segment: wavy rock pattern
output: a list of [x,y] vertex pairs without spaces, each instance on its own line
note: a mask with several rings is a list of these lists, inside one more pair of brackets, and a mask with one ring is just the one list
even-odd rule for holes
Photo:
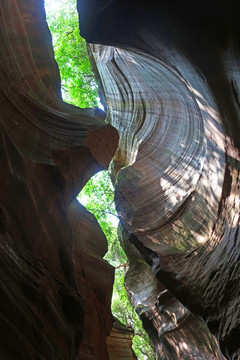
[[[239,359],[240,316],[239,257],[240,130],[239,61],[240,38],[237,3],[221,4],[203,0],[199,4],[174,1],[169,2],[116,0],[108,1],[79,0],[81,31],[88,41],[104,45],[91,45],[91,58],[100,82],[102,96],[108,107],[107,121],[116,127],[120,135],[119,146],[117,130],[103,122],[104,113],[98,109],[78,109],[62,102],[60,94],[60,79],[52,51],[50,34],[46,24],[43,0],[9,0],[0,2],[0,119],[1,123],[0,146],[0,183],[1,293],[1,356],[7,360],[36,359],[107,359],[109,355],[105,339],[111,328],[110,301],[114,269],[102,259],[106,249],[106,240],[94,218],[73,200],[87,180],[97,171],[108,166],[117,148],[111,167],[116,183],[116,201],[123,228],[123,242],[129,257],[129,271],[126,278],[128,293],[154,343],[159,356],[167,359],[192,358],[223,359],[206,325],[216,337],[222,352],[228,359]],[[119,351],[114,354],[119,359]]]
[[[120,142],[112,166],[113,177],[117,178],[116,187],[116,203],[121,221],[140,252],[156,276],[175,297],[194,314],[203,318],[219,342],[223,354],[230,359],[240,358],[239,347],[240,321],[239,304],[240,291],[239,284],[239,245],[240,241],[239,224],[240,220],[239,141],[240,126],[239,91],[239,32],[236,16],[237,7],[233,5],[218,7],[202,2],[196,11],[191,5],[185,13],[184,4],[173,1],[168,4],[161,4],[157,7],[155,1],[132,3],[112,1],[101,8],[93,7],[87,14],[89,21],[84,21],[84,1],[79,1],[81,31],[89,42],[101,43],[109,46],[91,45],[92,57],[101,81],[108,109],[107,120],[119,130]],[[130,277],[139,276],[137,262],[126,279],[130,298],[138,298],[140,291]],[[170,358],[179,358],[176,352],[178,336],[176,332],[176,339],[171,344]],[[185,337],[195,346],[194,340],[189,338],[186,331]],[[179,305],[175,304],[175,317]],[[159,329],[164,332],[164,326],[160,324]],[[193,354],[189,351],[188,358],[193,358]],[[152,324],[145,327],[151,330]]]
[[[110,305],[114,269],[102,258],[107,250],[107,243],[104,235],[93,217],[72,201],[89,178],[96,172],[107,166],[117,147],[118,135],[115,129],[103,122],[104,113],[97,109],[79,109],[63,103],[60,97],[60,78],[53,55],[50,35],[45,19],[43,0],[9,0],[0,2],[0,119],[1,123],[0,146],[0,184],[1,290],[1,358],[10,360],[43,359],[108,359],[106,337],[111,331],[112,320]],[[77,222],[78,215],[81,227]]]
[[151,268],[134,245],[134,236],[129,234],[120,227],[119,234],[122,245],[128,257],[129,263],[129,267],[125,279],[125,286],[132,304],[138,314],[154,345],[159,359],[220,359],[224,359],[219,350],[218,344],[203,321],[196,317],[189,311],[167,290],[165,286],[158,281],[152,272]]

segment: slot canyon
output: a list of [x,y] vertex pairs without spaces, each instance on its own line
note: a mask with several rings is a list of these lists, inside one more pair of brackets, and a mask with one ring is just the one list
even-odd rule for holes
[[111,311],[111,300],[115,268],[102,258],[107,251],[107,241],[95,217],[75,199],[90,178],[98,171],[108,168],[115,187],[115,202],[120,221],[118,232],[121,244],[128,258],[125,286],[130,300],[151,340],[156,352],[156,359],[171,360],[209,360],[240,360],[240,56],[239,3],[234,0],[226,2],[204,0],[200,2],[141,0],[77,0],[80,34],[86,39],[91,63],[98,82],[100,97],[106,112],[98,108],[81,109],[62,101],[60,75],[54,56],[50,31],[47,24],[43,0],[0,0],[0,169],[1,307],[1,340],[0,351],[2,360],[124,360],[137,359],[131,348],[131,331],[113,319]]

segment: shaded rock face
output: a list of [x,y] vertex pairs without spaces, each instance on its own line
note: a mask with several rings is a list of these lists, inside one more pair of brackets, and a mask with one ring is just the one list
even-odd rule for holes
[[[43,0],[9,0],[0,2],[0,115],[1,127],[0,142],[1,178],[0,201],[1,272],[1,356],[5,359],[52,359],[118,359],[119,352],[112,350],[112,339],[107,351],[106,337],[110,334],[112,323],[110,304],[114,269],[102,259],[107,249],[106,240],[94,217],[73,199],[95,172],[107,167],[114,154],[111,165],[112,177],[116,179],[116,203],[121,220],[120,239],[129,259],[129,268],[126,278],[126,286],[129,296],[154,344],[160,359],[224,359],[239,359],[240,318],[239,307],[239,244],[240,240],[239,223],[239,171],[240,129],[239,118],[239,33],[237,5],[231,2],[223,7],[204,1],[197,5],[174,1],[160,4],[154,1],[110,1],[78,0],[82,35],[90,42],[103,45],[90,45],[90,56],[100,83],[102,99],[108,106],[107,124],[103,122],[105,114],[97,109],[79,109],[61,102],[59,73],[53,56],[50,34],[45,21]],[[131,338],[122,336],[128,344]]]
[[0,351],[2,359],[40,359],[44,360],[63,359],[108,359],[105,337],[110,333],[112,324],[110,305],[114,273],[114,268],[102,259],[107,250],[107,241],[94,217],[86,212],[74,199],[89,178],[96,172],[107,167],[117,147],[118,135],[116,129],[103,123],[104,113],[97,109],[81,110],[63,103],[60,97],[60,78],[53,55],[50,34],[45,20],[44,2],[37,0],[12,0],[0,2],[0,59],[0,119],[1,123],[0,146],[0,184],[1,290],[1,342]]
[[[240,210],[239,206],[240,190],[239,174],[240,125],[239,86],[240,82],[239,53],[240,36],[237,15],[239,11],[236,1],[225,5],[204,1],[199,4],[173,1],[159,4],[155,1],[105,1],[99,2],[79,0],[80,30],[88,41],[97,45],[90,45],[92,59],[103,88],[103,97],[108,106],[107,120],[116,127],[120,135],[119,145],[111,165],[112,175],[116,180],[116,203],[124,233],[123,243],[128,252],[130,267],[126,279],[128,293],[154,343],[161,358],[222,358],[219,350],[209,332],[216,336],[222,352],[229,359],[240,359],[240,323],[239,300],[240,293],[239,252],[240,245],[239,218]],[[129,244],[129,240],[137,248],[138,254]]]

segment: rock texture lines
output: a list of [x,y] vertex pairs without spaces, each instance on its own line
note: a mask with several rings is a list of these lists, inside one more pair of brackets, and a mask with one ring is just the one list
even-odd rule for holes
[[[192,313],[204,319],[212,333],[217,337],[223,354],[228,358],[239,359],[239,270],[239,179],[239,135],[240,131],[239,102],[239,32],[235,15],[237,8],[233,4],[217,7],[203,1],[196,10],[184,2],[180,4],[174,1],[158,5],[155,1],[146,2],[128,3],[111,2],[100,10],[92,11],[91,29],[80,12],[83,33],[89,42],[100,43],[105,45],[91,45],[92,56],[104,91],[105,101],[108,105],[107,120],[117,128],[120,136],[119,145],[111,167],[113,176],[116,180],[116,206],[127,238],[134,244],[145,261],[161,284],[156,286],[160,294],[154,298],[162,303],[167,291],[157,287],[163,285]],[[134,254],[126,280],[126,285],[134,306],[138,308],[138,299],[143,307],[148,306],[142,298],[151,298],[144,276],[141,281],[145,285],[139,286],[134,276],[139,278],[145,273],[138,263],[140,259]],[[206,355],[200,345],[198,356],[188,349],[186,358],[221,357],[216,347]],[[176,349],[179,342],[172,342],[170,353],[164,353],[163,358],[182,358],[189,344],[177,354]],[[182,321],[178,321],[179,308],[176,302],[173,314],[175,326],[169,317],[169,322],[175,330],[175,337]],[[200,331],[207,332],[193,316],[189,322],[199,338]],[[167,332],[162,324],[154,325],[159,334],[156,342],[164,344],[160,334]],[[145,326],[152,337],[153,316],[151,311],[150,320]],[[186,335],[193,348],[197,349],[195,341]],[[114,23],[114,32],[108,31]]]
[[106,114],[99,109],[79,109],[62,101],[60,93],[60,78],[53,54],[50,34],[46,23],[43,0],[5,0],[0,2],[0,184],[1,292],[1,356],[8,360],[43,359],[114,360],[135,358],[131,350],[131,333],[116,325],[111,332],[113,320],[110,307],[114,270],[103,258],[107,248],[107,242],[95,218],[76,202],[75,197],[93,173],[109,166],[116,190],[115,200],[121,223],[119,235],[130,262],[125,281],[130,300],[138,313],[161,359],[240,359],[239,269],[240,245],[239,219],[240,207],[240,98],[239,94],[240,74],[239,65],[240,39],[237,1],[224,4],[204,0],[190,5],[183,1],[78,0],[81,33],[89,43],[89,54],[99,85],[101,98],[106,107]]

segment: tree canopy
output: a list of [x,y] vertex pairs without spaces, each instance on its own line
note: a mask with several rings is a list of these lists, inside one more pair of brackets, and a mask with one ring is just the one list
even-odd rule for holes
[[78,196],[78,200],[90,211],[95,215],[108,240],[108,251],[104,258],[115,267],[115,278],[112,301],[112,313],[123,323],[134,330],[133,345],[133,349],[139,360],[152,360],[156,358],[155,353],[149,341],[148,336],[144,330],[141,322],[129,301],[124,285],[124,279],[128,264],[127,263],[127,258],[120,244],[117,232],[118,220],[114,202],[114,189],[107,171],[102,171],[91,178]]
[[[102,171],[90,179],[78,196],[78,200],[91,212],[95,215],[108,241],[108,252],[104,258],[115,267],[115,280],[112,301],[112,312],[120,321],[134,330],[133,349],[139,360],[151,360],[155,359],[154,351],[149,343],[149,339],[136,313],[130,303],[124,285],[124,279],[127,266],[127,258],[119,242],[117,233],[118,219],[114,202],[114,189],[107,171]],[[45,6],[47,14],[47,19],[50,30],[52,34],[55,57],[59,67],[62,85],[62,94],[64,101],[80,107],[90,107],[99,106],[99,100],[97,86],[88,56],[85,40],[80,37],[75,0],[45,0]]]
[[[99,103],[97,85],[88,56],[88,54],[85,40],[80,36],[79,32],[78,15],[76,9],[76,2],[72,0],[67,1],[45,0],[45,5],[47,12],[47,20],[52,35],[53,45],[55,57],[59,67],[61,79],[61,83],[63,99],[67,102],[82,108],[99,106]],[[58,7],[56,7],[56,3],[58,3]]]

